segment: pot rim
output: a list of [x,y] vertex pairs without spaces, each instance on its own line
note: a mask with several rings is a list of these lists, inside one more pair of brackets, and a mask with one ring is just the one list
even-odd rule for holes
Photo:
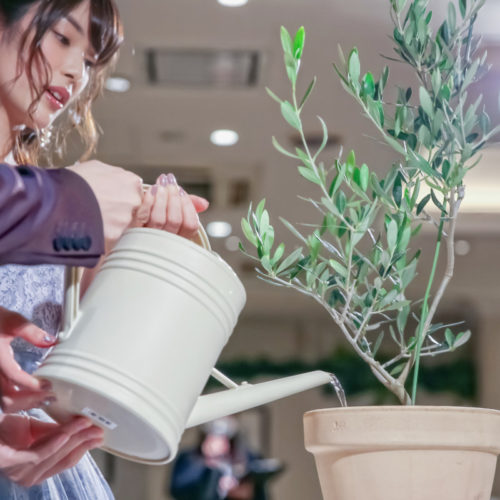
[[469,413],[500,415],[500,410],[491,408],[473,407],[449,406],[419,405],[393,405],[383,406],[372,405],[370,406],[355,406],[326,408],[311,410],[304,414],[304,418],[310,416],[319,415],[323,413],[336,412],[352,413],[359,412],[376,412],[387,413],[408,412],[421,413],[442,412]]

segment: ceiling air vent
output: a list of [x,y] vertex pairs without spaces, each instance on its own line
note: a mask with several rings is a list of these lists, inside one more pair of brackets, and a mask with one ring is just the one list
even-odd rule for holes
[[260,56],[258,52],[246,50],[224,50],[160,49],[148,49],[146,53],[146,57],[149,83],[156,85],[175,86],[186,87],[186,86],[215,88],[252,87],[257,84],[260,65]]

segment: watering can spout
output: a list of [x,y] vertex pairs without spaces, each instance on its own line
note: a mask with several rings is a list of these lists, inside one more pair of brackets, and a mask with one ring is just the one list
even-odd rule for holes
[[320,370],[252,385],[245,383],[234,388],[199,397],[187,421],[186,428],[192,427],[232,414],[236,413],[292,395],[327,383],[331,382],[331,374]]

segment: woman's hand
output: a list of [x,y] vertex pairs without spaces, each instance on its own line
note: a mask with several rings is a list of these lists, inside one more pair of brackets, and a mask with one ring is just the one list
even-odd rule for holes
[[110,250],[126,229],[131,226],[137,211],[141,205],[143,197],[142,184],[142,179],[134,173],[121,168],[108,165],[96,160],[83,162],[67,168],[80,175],[90,186],[97,198],[103,219],[104,233],[106,244],[106,253]]
[[0,470],[2,474],[11,480],[23,486],[28,487],[39,483],[63,470],[74,466],[88,450],[101,446],[103,439],[103,430],[95,426],[86,418],[79,417],[65,424],[48,423],[26,416],[2,414],[0,418]]
[[3,411],[12,412],[39,406],[44,402],[54,398],[54,394],[50,392],[50,386],[49,382],[43,382],[22,370],[14,358],[14,354],[10,344],[15,337],[20,337],[37,346],[43,348],[51,347],[56,342],[56,338],[46,333],[19,314],[0,307],[0,404]]
[[137,227],[147,227],[161,229],[190,239],[197,235],[199,225],[199,219],[197,213],[205,211],[208,207],[208,201],[203,198],[193,195],[189,195],[177,184],[174,174],[160,175],[155,185],[149,188],[144,195],[142,204],[137,211],[133,225]]

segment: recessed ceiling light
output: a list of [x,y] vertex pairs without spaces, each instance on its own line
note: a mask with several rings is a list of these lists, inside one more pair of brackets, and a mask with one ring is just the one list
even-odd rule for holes
[[470,243],[466,240],[457,240],[455,244],[455,253],[460,256],[464,256],[470,253],[471,247]]
[[218,0],[218,3],[224,6],[231,7],[237,7],[245,5],[247,2],[248,4],[248,0]]
[[131,85],[130,81],[123,77],[113,76],[115,77],[110,77],[106,80],[105,84],[105,88],[110,91],[115,92],[126,92],[130,89]]
[[222,129],[220,130],[216,130],[211,133],[210,138],[211,142],[216,145],[221,146],[229,146],[233,145],[237,143],[239,139],[238,133],[232,130]]
[[209,236],[216,238],[224,238],[230,235],[232,231],[232,226],[228,222],[222,221],[213,221],[207,224],[206,230]]

